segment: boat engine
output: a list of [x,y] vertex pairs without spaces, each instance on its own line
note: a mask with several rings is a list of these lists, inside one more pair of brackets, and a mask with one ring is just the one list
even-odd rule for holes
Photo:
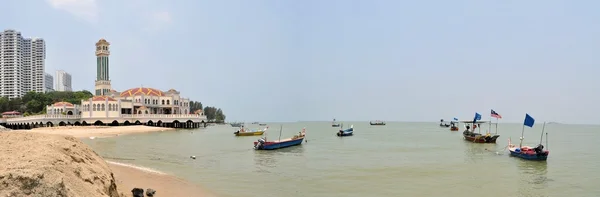
[[263,138],[259,138],[257,142],[259,142],[255,145],[255,149],[262,149],[265,142],[266,142]]
[[538,145],[538,146],[534,148],[534,150],[536,153],[537,154],[542,154],[543,152],[543,148],[545,147],[541,144]]

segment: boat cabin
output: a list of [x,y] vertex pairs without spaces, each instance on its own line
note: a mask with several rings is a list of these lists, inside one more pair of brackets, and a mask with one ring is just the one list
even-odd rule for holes
[[491,121],[479,120],[475,121],[475,122],[472,120],[461,120],[463,121],[458,121],[458,122],[463,124],[466,131],[481,133],[481,129],[483,125],[484,129],[485,129],[485,125],[488,124],[488,129],[486,133],[490,133],[491,131],[491,125],[496,124],[497,126],[497,123],[492,123]]

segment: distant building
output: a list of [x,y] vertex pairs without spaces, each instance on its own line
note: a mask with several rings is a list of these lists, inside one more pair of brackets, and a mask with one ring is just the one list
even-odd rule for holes
[[38,38],[23,38],[20,32],[11,29],[0,32],[0,96],[5,96],[9,98],[16,98],[21,97],[26,93],[30,91],[45,92],[46,88],[44,79],[45,61],[46,52],[44,39]]
[[47,73],[46,72],[44,76],[45,86],[45,92],[49,92],[54,91],[54,79],[52,75]]
[[72,82],[71,75],[68,73],[62,70],[58,70],[55,75],[56,79],[56,86],[55,91],[72,91]]

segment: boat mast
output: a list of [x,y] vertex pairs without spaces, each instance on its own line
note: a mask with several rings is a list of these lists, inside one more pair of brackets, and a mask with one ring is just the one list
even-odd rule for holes
[[522,134],[520,138],[520,143],[519,148],[523,147],[522,146],[522,142],[523,140],[524,130],[525,124],[523,124],[522,130]]
[[496,118],[497,120],[497,122],[495,126],[496,126],[495,134],[499,133],[498,132],[498,124],[499,120],[500,119]]
[[539,142],[540,146],[542,144],[542,140],[544,135],[544,131],[546,122],[544,122],[541,134],[540,139],[540,144]]
[[279,140],[277,141],[280,141],[281,137],[282,129],[282,125],[280,125],[280,129]]

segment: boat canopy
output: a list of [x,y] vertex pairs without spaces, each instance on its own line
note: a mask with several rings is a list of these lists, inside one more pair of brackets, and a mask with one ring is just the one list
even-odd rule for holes
[[463,123],[468,123],[466,124],[473,123],[481,124],[484,123],[482,124],[489,123],[491,122],[487,120],[478,120],[475,122],[472,120],[463,120],[458,122]]

